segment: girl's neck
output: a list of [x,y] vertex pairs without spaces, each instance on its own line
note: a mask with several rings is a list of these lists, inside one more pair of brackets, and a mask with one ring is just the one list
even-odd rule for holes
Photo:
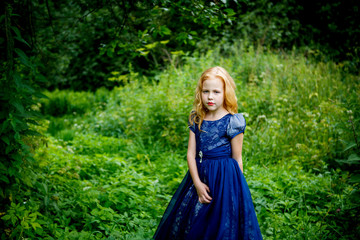
[[216,111],[211,111],[207,112],[204,118],[204,120],[208,120],[212,121],[220,119],[224,116],[228,114],[229,112],[224,108],[223,108]]

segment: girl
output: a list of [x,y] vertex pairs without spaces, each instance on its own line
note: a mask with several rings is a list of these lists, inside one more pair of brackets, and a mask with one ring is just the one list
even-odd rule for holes
[[243,114],[237,113],[237,99],[235,93],[235,83],[226,70],[220,67],[214,67],[205,71],[201,76],[197,85],[194,106],[189,118],[189,125],[190,131],[188,145],[187,158],[189,170],[170,202],[154,236],[156,240],[160,239],[173,240],[181,239],[192,240],[222,240],[253,239],[257,240],[262,238],[248,186],[243,175],[242,152],[243,137],[246,124]]

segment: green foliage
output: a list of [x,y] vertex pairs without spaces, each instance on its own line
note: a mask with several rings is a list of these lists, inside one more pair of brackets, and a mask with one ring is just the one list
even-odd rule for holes
[[[39,142],[39,138],[31,144],[28,143],[33,137],[41,135],[35,129],[38,124],[35,120],[39,118],[39,106],[37,105],[38,99],[44,96],[36,87],[36,83],[42,80],[43,77],[37,72],[37,67],[32,58],[26,55],[21,49],[14,47],[14,39],[21,43],[27,43],[21,36],[19,29],[12,25],[13,16],[11,6],[6,3],[5,14],[6,21],[5,30],[7,37],[7,61],[1,67],[0,99],[2,107],[0,113],[1,124],[0,130],[1,136],[0,147],[1,151],[0,174],[0,203],[4,204],[15,199],[15,196],[23,184],[32,187],[34,174],[31,168],[33,164],[34,160],[31,155],[31,151],[35,145]],[[16,37],[12,37],[15,32]],[[14,216],[12,220],[14,224]]]
[[[1,219],[5,221],[11,222],[11,227],[12,225],[13,229],[9,237],[14,238],[18,236],[22,236],[25,231],[30,230],[29,232],[34,231],[36,232],[37,229],[41,229],[41,226],[37,220],[37,217],[42,215],[36,210],[39,210],[35,208],[31,210],[33,211],[32,213],[29,209],[28,211],[25,206],[21,206],[20,204],[16,204],[12,201],[10,209],[8,210],[6,215],[4,215]],[[34,236],[33,234],[30,235]]]
[[123,86],[129,73],[133,71],[141,75],[154,76],[168,65],[178,65],[184,57],[200,49],[204,53],[213,48],[214,44],[223,42],[224,48],[241,39],[245,39],[255,46],[260,46],[270,49],[283,49],[290,50],[294,46],[305,49],[308,55],[320,61],[328,61],[332,59],[342,63],[349,72],[358,73],[359,65],[359,9],[356,1],[318,1],[314,3],[294,0],[278,1],[269,0],[243,1],[191,1],[183,0],[174,2],[169,0],[149,1],[119,1],[115,0],[99,1],[95,0],[81,1],[67,0],[62,2],[44,1],[14,1],[13,6],[20,14],[17,24],[26,32],[25,39],[38,49],[37,61],[43,64],[42,71],[49,80],[42,85],[51,90],[57,89],[94,90],[102,86],[111,89],[115,86]]
[[38,67],[33,58],[17,47],[19,43],[30,46],[22,37],[18,28],[11,23],[15,16],[12,12],[12,6],[6,2],[4,10],[6,14],[2,15],[5,19],[4,30],[6,34],[6,50],[7,56],[6,61],[1,65],[0,96],[1,107],[0,116],[1,123],[0,128],[1,139],[0,144],[0,204],[3,207],[0,214],[2,221],[7,223],[6,226],[1,228],[1,238],[21,238],[25,235],[33,238],[42,228],[39,222],[38,218],[42,216],[38,211],[37,206],[28,207],[19,202],[25,202],[28,194],[25,189],[33,187],[36,182],[37,175],[34,169],[36,163],[32,154],[34,150],[44,139],[40,137],[41,128],[38,122],[40,116],[39,111],[38,98],[46,97],[37,89],[37,84],[43,80],[43,76],[38,72]]
[[216,65],[227,68],[236,81],[239,111],[243,113],[247,121],[243,152],[245,175],[250,187],[264,239],[357,239],[360,231],[358,217],[360,207],[359,200],[357,132],[359,128],[359,77],[344,73],[342,66],[329,62],[314,63],[295,50],[290,54],[265,51],[261,48],[255,49],[250,45],[239,44],[226,48],[218,48],[205,54],[196,53],[186,58],[186,64],[179,67],[172,66],[152,79],[142,79],[134,72],[129,72],[126,85],[110,90],[102,89],[95,92],[75,92],[68,90],[45,92],[48,98],[41,101],[41,111],[49,116],[49,121],[42,123],[41,132],[48,132],[48,146],[39,146],[35,153],[37,180],[32,188],[17,194],[1,215],[4,227],[3,238],[10,238],[18,234],[31,238],[84,239],[150,239],[167,204],[186,172],[187,118],[191,108],[197,80],[204,69]]
[[56,117],[60,117],[64,115],[72,115],[83,114],[88,111],[94,108],[101,108],[106,105],[108,90],[104,88],[100,88],[96,90],[95,94],[88,92],[71,92],[71,96],[66,92],[64,92],[57,90],[51,92],[44,92],[47,97],[46,99],[42,99],[41,104],[42,104],[41,109],[43,114],[50,115]]
[[266,239],[353,239],[352,230],[358,227],[352,222],[353,216],[346,215],[353,210],[351,210],[352,203],[348,200],[351,193],[351,187],[345,183],[347,176],[334,171],[325,171],[321,174],[316,175],[305,171],[299,166],[293,163],[289,163],[282,166],[271,166],[267,168],[261,167],[257,165],[247,168],[246,176],[250,187],[256,208],[258,217],[262,231]]
[[334,160],[340,164],[341,168],[345,169],[350,172],[351,176],[350,174],[348,181],[351,185],[353,189],[351,192],[350,201],[352,201],[355,205],[360,206],[360,191],[359,187],[360,183],[360,166],[359,168],[360,160],[360,145],[358,137],[360,116],[359,115],[359,106],[350,102],[348,103],[354,111],[350,110],[347,111],[348,115],[348,123],[340,126],[344,132],[349,132],[347,137],[344,136],[340,138],[343,147],[341,158]]

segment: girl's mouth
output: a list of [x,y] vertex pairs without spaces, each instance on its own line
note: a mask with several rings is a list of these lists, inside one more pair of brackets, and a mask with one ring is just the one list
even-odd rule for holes
[[208,103],[209,106],[213,106],[215,104],[211,102]]

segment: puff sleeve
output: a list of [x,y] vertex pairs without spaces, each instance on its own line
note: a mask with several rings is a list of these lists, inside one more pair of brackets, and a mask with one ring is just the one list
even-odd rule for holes
[[231,139],[238,135],[238,134],[243,133],[245,132],[246,122],[245,118],[244,117],[241,113],[237,113],[230,117],[230,120],[227,129],[227,134],[230,138]]
[[188,126],[191,131],[195,133],[195,124],[194,122],[192,126],[190,123],[191,122],[188,122]]

